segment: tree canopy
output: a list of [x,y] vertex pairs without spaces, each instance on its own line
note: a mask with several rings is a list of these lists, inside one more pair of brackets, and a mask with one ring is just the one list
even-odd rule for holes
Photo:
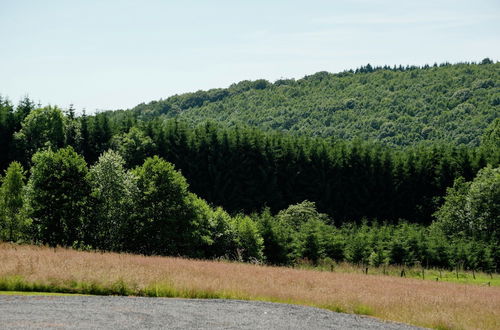
[[446,63],[438,66],[376,67],[368,66],[335,74],[320,72],[298,79],[280,79],[273,83],[263,80],[238,82],[225,89],[214,89],[172,96],[166,99],[136,106],[132,111],[138,118],[147,119],[159,117],[176,118],[195,124],[211,120],[229,126],[246,125],[268,131],[275,130],[306,136],[318,136],[352,140],[358,138],[365,140],[376,140],[390,146],[407,146],[423,141],[441,141],[472,146],[478,146],[484,129],[497,117],[500,110],[500,95],[498,82],[500,77],[500,63],[489,62],[482,64],[461,63],[453,65]]

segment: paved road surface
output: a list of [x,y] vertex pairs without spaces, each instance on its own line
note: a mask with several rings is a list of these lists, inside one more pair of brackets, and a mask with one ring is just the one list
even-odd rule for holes
[[408,325],[382,322],[371,318],[332,312],[314,308],[283,304],[230,300],[208,300],[130,297],[90,296],[8,296],[0,296],[0,329],[67,328],[90,329],[132,329],[153,328],[186,329],[380,329],[417,329]]

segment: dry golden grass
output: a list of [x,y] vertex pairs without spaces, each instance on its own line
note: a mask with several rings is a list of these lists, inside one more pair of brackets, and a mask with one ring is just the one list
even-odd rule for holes
[[[285,302],[315,306],[352,313],[367,314],[384,319],[437,328],[500,329],[500,288],[418,280],[386,276],[338,273],[223,262],[192,260],[163,257],[149,257],[125,254],[82,252],[62,248],[52,249],[43,247],[0,244],[0,284],[15,280],[38,285],[34,288],[53,288],[68,292],[101,292],[97,288],[102,288],[102,293],[121,292],[126,294],[195,297],[220,297]],[[114,288],[111,292],[105,288]]]

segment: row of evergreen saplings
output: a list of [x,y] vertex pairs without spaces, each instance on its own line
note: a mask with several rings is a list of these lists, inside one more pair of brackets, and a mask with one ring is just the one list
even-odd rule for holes
[[[427,267],[460,268],[490,272],[498,271],[499,260],[497,227],[498,215],[494,203],[499,184],[499,169],[485,168],[474,182],[466,185],[470,189],[466,190],[460,180],[449,192],[445,204],[438,213],[438,220],[430,227],[402,222],[397,225],[364,222],[360,225],[346,224],[337,229],[328,216],[317,211],[314,203],[307,201],[291,206],[275,215],[267,209],[258,214],[231,216],[220,207],[214,208],[189,191],[185,178],[169,163],[158,157],[148,158],[142,165],[128,171],[120,154],[110,150],[104,153],[90,169],[82,157],[68,147],[56,151],[48,150],[37,152],[33,158],[33,165],[26,186],[23,167],[18,162],[12,162],[5,174],[0,191],[0,239],[10,241],[31,241],[36,243],[160,255],[175,255],[202,258],[223,258],[283,265],[289,265],[305,259],[315,264],[325,259],[377,266],[390,264],[411,265],[419,264]],[[494,201],[488,211],[489,227],[474,228],[465,224],[469,220],[459,219],[454,213],[472,207],[455,202],[458,194],[463,192],[462,200],[466,203],[475,196],[468,197],[478,184],[485,186],[484,180],[493,188],[485,194]],[[482,218],[476,213],[470,216]]]
[[279,213],[274,217],[266,210],[256,217],[260,232],[264,239],[264,253],[269,263],[278,264],[292,264],[300,260],[316,265],[326,260],[346,261],[354,264],[377,267],[386,265],[421,266],[453,269],[480,270],[490,273],[496,271],[499,259],[498,245],[497,241],[487,241],[459,235],[453,237],[447,236],[441,228],[439,221],[428,227],[422,225],[403,222],[397,225],[365,221],[360,225],[352,224],[344,224],[340,228],[330,225],[326,216],[317,212],[313,203],[307,201],[294,205]]

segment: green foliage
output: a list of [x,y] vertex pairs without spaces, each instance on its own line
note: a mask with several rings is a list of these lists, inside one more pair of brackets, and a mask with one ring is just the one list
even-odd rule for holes
[[87,224],[88,231],[94,234],[88,239],[94,247],[106,250],[122,250],[126,246],[127,234],[132,223],[131,214],[133,213],[134,201],[134,197],[138,195],[134,177],[124,167],[125,162],[121,156],[112,150],[109,150],[101,155],[96,163],[90,169],[87,178],[92,190],[91,194],[92,198],[92,211],[93,215],[89,220]]
[[23,191],[25,183],[25,178],[24,171],[20,163],[16,162],[12,162],[9,166],[5,173],[5,177],[1,180],[0,195],[0,241],[16,241],[23,237],[26,231],[27,223],[26,219],[22,211],[23,203]]
[[66,132],[66,136],[65,145],[72,146],[75,150],[79,151],[81,148],[82,137],[81,132],[81,122],[76,119],[75,114],[75,110],[71,104],[69,108],[66,112],[65,121]]
[[16,114],[15,112],[16,118],[16,122],[17,122],[19,126],[24,120],[31,112],[37,108],[35,104],[32,100],[30,100],[28,96],[24,96],[20,101],[17,107],[16,108]]
[[472,226],[472,232],[485,239],[489,239],[500,243],[500,167],[494,168],[488,166],[480,171],[472,182],[466,200],[466,210]]
[[465,210],[466,198],[468,192],[470,188],[470,182],[466,182],[462,177],[455,180],[453,187],[447,189],[447,193],[445,197],[445,201],[443,204],[435,214],[437,221],[435,224],[448,235],[452,235],[462,233],[471,234],[467,215]]
[[151,138],[139,129],[133,126],[128,133],[114,136],[111,143],[114,149],[118,151],[125,160],[129,167],[134,167],[141,164],[146,157],[152,156],[155,150],[155,145]]
[[270,254],[274,260],[273,263],[283,264],[295,262],[298,259],[305,259],[316,265],[320,258],[325,258],[329,252],[331,256],[339,257],[337,242],[333,236],[332,228],[329,224],[333,223],[328,216],[317,211],[315,203],[306,200],[297,204],[291,205],[286,209],[279,212],[273,220],[268,211],[264,211],[260,216],[261,230],[264,236],[266,257]]
[[293,228],[280,219],[273,217],[269,209],[270,208],[265,208],[260,215],[254,214],[260,234],[263,239],[264,248],[263,252],[266,257],[266,261],[271,264],[278,265],[284,265],[292,263],[295,257],[294,252],[295,238]]
[[210,233],[209,208],[203,200],[188,192],[188,185],[185,179],[179,172],[175,170],[173,165],[156,156],[145,160],[143,165],[133,170],[133,174],[137,177],[138,196],[135,202],[136,212],[135,216],[136,235],[131,239],[135,242],[132,248],[139,252],[151,254],[197,256],[203,256],[202,248],[213,244]]
[[494,100],[500,99],[498,92],[499,70],[500,63],[469,64],[463,63],[452,65],[413,67],[380,67],[374,68],[369,65],[356,70],[333,74],[321,72],[296,80],[278,80],[273,84],[263,80],[238,82],[225,89],[216,89],[178,95],[162,100],[139,105],[131,110],[140,118],[149,119],[161,116],[181,119],[196,124],[211,120],[229,126],[249,125],[264,130],[278,130],[306,136],[317,136],[350,139],[377,140],[386,145],[409,146],[421,141],[441,141],[472,146],[477,146],[484,129],[498,116],[500,103]]
[[86,180],[87,169],[85,160],[70,147],[54,151],[50,149],[38,152],[33,156],[31,174],[27,185],[26,204],[28,215],[32,220],[33,232],[33,237],[35,241],[54,246],[58,245],[71,246],[76,242],[83,239],[82,230],[87,209],[87,202],[90,192],[90,188]]
[[487,127],[481,139],[481,146],[485,151],[485,153],[489,154],[489,158],[495,160],[493,163],[500,163],[500,118],[497,118]]
[[298,204],[291,205],[286,209],[281,211],[277,216],[280,221],[293,228],[297,230],[307,223],[314,220],[325,222],[325,223],[330,222],[326,214],[322,214],[317,211],[315,203],[306,200]]
[[360,222],[363,217],[383,219],[392,222],[403,219],[413,222],[429,224],[448,187],[452,185],[455,178],[462,176],[469,180],[487,163],[495,165],[495,160],[484,149],[459,147],[442,144],[414,147],[398,150],[387,148],[377,144],[360,141],[348,142],[296,137],[280,134],[268,134],[245,128],[227,129],[210,124],[191,129],[184,123],[176,121],[151,122],[146,130],[157,147],[157,154],[173,164],[182,171],[190,185],[192,191],[214,205],[219,205],[232,214],[258,212],[267,205],[273,214],[305,199],[314,202],[322,213],[326,213],[339,224],[348,221]]
[[476,237],[491,241],[500,242],[500,168],[493,168],[489,166],[479,171],[475,179],[471,182],[466,182],[462,179],[457,179],[454,186],[448,190],[444,203],[436,213],[436,221],[435,225],[445,232],[448,236],[454,236],[459,235]]
[[[31,239],[52,245],[70,245],[107,250],[138,252],[147,254],[178,255],[202,258],[227,258],[250,262],[267,262],[273,264],[287,265],[306,261],[314,266],[330,259],[329,263],[346,261],[367,266],[393,265],[437,267],[482,270],[486,272],[497,271],[500,263],[494,224],[482,229],[493,232],[493,238],[475,234],[448,236],[439,222],[430,227],[402,222],[396,225],[364,221],[359,225],[349,223],[335,228],[329,217],[317,211],[315,204],[307,201],[290,206],[274,215],[267,209],[251,217],[243,215],[232,217],[221,208],[211,208],[204,200],[189,192],[187,182],[173,165],[158,157],[148,158],[143,165],[129,172],[124,168],[124,160],[114,151],[105,152],[87,174],[85,161],[69,147],[54,152],[50,149],[36,153],[26,191],[24,207],[32,222]],[[451,192],[463,184],[465,188],[465,209],[482,211],[487,220],[493,214],[498,170],[487,166],[470,185],[458,180]],[[12,163],[1,188],[2,210],[5,210],[5,191],[18,191],[8,197],[18,196],[22,190],[22,169],[18,163]],[[15,206],[18,210],[23,200],[18,198]],[[20,183],[8,188],[11,181]],[[445,205],[451,200],[448,195]]]
[[182,241],[181,241],[179,254],[199,258],[214,257],[218,257],[226,255],[234,255],[234,231],[230,226],[227,217],[216,210],[215,211],[202,199],[192,193],[188,193],[183,210],[187,224],[185,225],[180,224],[180,230],[184,232]]
[[[366,228],[362,228],[362,229],[355,233],[351,233],[350,237],[346,241],[345,250],[344,254],[347,261],[357,264],[366,264],[371,254],[369,247],[366,230]],[[391,255],[392,260],[396,263],[400,263],[396,255]]]
[[137,184],[139,191],[139,196],[136,200],[137,210],[139,211],[138,218],[138,242],[143,245],[143,251],[155,254],[167,254],[174,255],[178,253],[182,253],[179,248],[179,240],[185,239],[182,234],[188,231],[188,225],[184,213],[185,201],[188,195],[188,186],[186,181],[179,172],[176,172],[173,165],[155,156],[156,157],[146,159],[143,165],[132,171],[137,178]]
[[[452,269],[457,267],[461,269],[489,272],[497,271],[500,264],[496,247],[497,242],[488,242],[479,237],[468,237],[458,236],[449,238],[438,226],[425,227],[421,225],[402,222],[396,225],[364,222],[360,225],[351,224],[345,224],[338,228],[327,224],[323,221],[316,218],[311,218],[302,224],[298,229],[294,229],[290,226],[284,227],[279,227],[281,219],[280,213],[273,217],[267,210],[261,214],[253,216],[258,220],[259,229],[264,240],[264,253],[267,262],[274,264],[293,264],[297,262],[313,264],[324,264],[328,260],[338,262],[346,261],[352,263],[367,266],[378,267],[382,265],[400,265],[404,267],[436,267]],[[277,259],[283,251],[287,252],[287,258]],[[280,232],[283,237],[292,238],[279,240]],[[273,231],[274,228],[280,228],[280,231]]]
[[208,205],[205,203],[205,209],[208,213],[202,214],[199,216],[206,216],[209,223],[210,243],[205,248],[206,257],[210,258],[219,257],[223,257],[227,259],[235,259],[237,256],[237,233],[232,219],[230,215],[220,207],[213,209],[207,209]]
[[20,151],[24,151],[24,161],[28,162],[30,158],[38,149],[51,147],[55,149],[63,147],[65,143],[65,126],[63,113],[59,108],[50,106],[33,110],[26,116],[22,122],[22,126],[19,132],[15,133],[14,137],[17,147]]
[[[26,238],[49,244],[166,255],[180,255],[201,258],[225,258],[285,265],[305,260],[309,263],[344,261],[373,266],[393,264],[497,270],[500,263],[499,240],[499,122],[498,63],[483,61],[480,65],[464,64],[423,67],[375,68],[369,65],[356,70],[335,74],[320,72],[299,80],[243,81],[227,88],[177,95],[166,100],[140,105],[131,111],[107,112],[76,118],[72,106],[65,113],[55,107],[37,108],[27,97],[16,108],[8,100],[0,98],[0,169],[9,168],[0,190],[0,239],[12,240]],[[32,168],[24,198],[20,198],[24,179],[22,169],[15,160]],[[364,219],[379,219],[387,222],[382,225]],[[437,219],[433,227],[424,227],[432,222],[434,212]],[[23,229],[31,220],[30,233]]]
[[300,245],[298,254],[310,261],[315,265],[318,263],[319,259],[325,256],[321,240],[321,229],[322,222],[318,220],[313,218],[302,224],[299,234],[299,239]]
[[381,265],[389,263],[390,258],[389,260],[388,252],[389,251],[385,250],[379,246],[372,251],[368,258],[368,262],[370,266],[377,267],[381,266]]
[[236,239],[237,245],[238,258],[242,261],[261,261],[264,259],[263,250],[263,245],[264,241],[260,234],[256,223],[248,216],[238,215],[233,220],[237,235]]
[[[228,88],[178,95],[166,100],[140,106],[134,111],[115,111],[74,118],[70,107],[63,123],[66,128],[66,144],[74,145],[90,165],[94,164],[102,153],[111,146],[124,157],[129,168],[140,165],[146,157],[157,155],[172,163],[183,173],[193,192],[212,205],[219,205],[231,214],[259,212],[266,206],[274,213],[307,199],[339,224],[352,221],[358,223],[364,218],[374,218],[396,223],[401,219],[430,225],[434,213],[442,202],[447,190],[458,176],[470,181],[479,169],[487,165],[498,166],[500,155],[495,143],[495,121],[498,105],[493,101],[497,98],[498,63],[480,64],[443,65],[438,67],[376,68],[370,66],[334,75],[323,72],[298,80],[280,80],[273,84],[265,81],[243,81]],[[32,110],[33,103],[27,100],[15,110],[7,100],[0,112],[0,123],[5,129],[6,144],[0,146],[0,165],[7,166],[13,159],[29,166],[26,156],[47,145],[14,146],[11,132],[21,130],[16,120],[30,113],[26,120],[42,110]],[[257,107],[247,115],[259,117],[249,122],[231,120],[224,106],[239,98],[242,106]],[[196,115],[202,125],[194,127],[191,120],[183,115],[200,108],[208,115],[208,109],[216,104],[224,118],[205,123],[212,116]],[[281,117],[295,128],[286,130],[302,136],[275,133],[284,128],[273,121]],[[324,112],[318,103],[337,103],[342,109]],[[328,130],[345,130],[334,134],[321,133],[323,122],[329,123]],[[235,114],[246,114],[237,103],[229,108]],[[479,137],[489,123],[489,127],[477,149]],[[381,143],[366,142],[375,134]],[[244,128],[246,124],[257,126],[260,130]],[[317,138],[313,136],[338,137],[342,139]],[[463,129],[469,130],[461,135],[455,132]],[[165,121],[171,114],[176,120]],[[406,144],[405,148],[388,147]],[[261,124],[260,117],[269,114]]]

